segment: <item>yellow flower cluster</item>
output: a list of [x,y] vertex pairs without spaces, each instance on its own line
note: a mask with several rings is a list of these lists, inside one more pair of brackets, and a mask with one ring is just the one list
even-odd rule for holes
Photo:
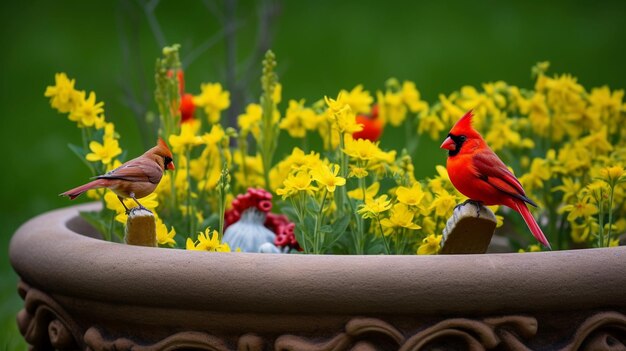
[[[226,198],[243,192],[249,187],[264,187],[283,199],[274,205],[296,223],[295,235],[305,252],[435,254],[439,251],[442,231],[455,206],[466,199],[451,185],[445,166],[436,166],[436,176],[415,180],[412,156],[416,155],[417,142],[424,134],[438,142],[454,123],[470,109],[475,113],[474,125],[490,146],[518,176],[529,197],[540,204],[541,209],[535,212],[550,241],[558,248],[574,246],[611,246],[617,244],[617,235],[626,232],[626,170],[626,106],[623,101],[624,91],[603,87],[587,90],[571,75],[547,75],[548,63],[538,63],[532,71],[536,79],[533,89],[524,89],[499,81],[461,88],[448,94],[440,94],[433,104],[423,101],[414,82],[391,79],[373,95],[360,84],[350,90],[341,89],[335,99],[327,96],[309,105],[303,100],[291,99],[282,112],[280,106],[282,88],[274,71],[276,57],[269,51],[263,65],[263,98],[249,104],[237,120],[237,130],[222,127],[219,122],[221,112],[230,107],[230,96],[219,83],[202,84],[200,93],[193,98],[194,105],[204,109],[209,121],[205,129],[199,120],[184,122],[166,137],[175,155],[176,171],[165,175],[155,193],[141,202],[152,211],[158,207],[168,224],[176,222],[178,232],[184,224],[186,233],[201,233],[195,238],[177,241],[175,226],[168,227],[159,216],[157,226],[159,244],[166,246],[185,246],[190,250],[231,251],[220,240],[221,231],[209,231]],[[84,158],[106,170],[120,164],[116,158],[121,152],[113,124],[105,122],[102,102],[96,102],[95,94],[75,91],[75,82],[63,74],[57,74],[55,85],[45,90],[51,105],[85,131]],[[384,150],[385,142],[357,139],[352,135],[366,126],[356,118],[377,114],[383,125],[404,126],[408,136],[405,150]],[[123,208],[113,193],[104,194],[104,202],[118,221],[125,221]],[[285,132],[302,147],[276,149],[280,131]],[[497,212],[498,227],[509,212],[505,211]],[[310,151],[308,146],[323,142],[323,150]],[[282,159],[272,159],[277,151],[286,153]],[[231,146],[231,137],[237,141],[236,147]],[[532,252],[540,247],[525,247]]]
[[219,233],[215,230],[211,231],[210,228],[206,228],[204,232],[199,232],[195,241],[191,238],[187,238],[186,245],[187,250],[201,251],[220,252],[230,252],[231,250],[227,243],[221,243],[219,237]]
[[219,122],[221,112],[230,106],[230,92],[223,90],[223,89],[220,83],[208,83],[204,84],[201,84],[201,93],[193,97],[193,104],[199,107],[202,107],[210,123],[214,124]]
[[115,131],[113,123],[105,121],[103,102],[96,102],[96,94],[92,92],[87,96],[85,91],[79,91],[75,89],[75,79],[69,79],[66,73],[56,73],[55,78],[55,85],[47,87],[44,96],[50,98],[51,106],[61,113],[67,113],[69,120],[76,122],[78,127],[83,130],[83,143],[89,147],[82,150],[87,161],[94,163],[100,163],[93,166],[92,171],[100,174],[106,167],[114,162],[117,156],[121,155],[122,151],[119,145],[118,136]]
[[428,109],[428,105],[425,101],[421,100],[421,95],[413,82],[405,81],[401,85],[396,79],[392,78],[387,81],[387,88],[385,92],[377,91],[377,100],[379,107],[379,115],[382,120],[389,123],[394,126],[399,126],[405,121],[408,111],[415,114],[420,113]]
[[[621,184],[622,170],[626,163],[626,109],[623,90],[611,90],[608,86],[586,90],[573,75],[566,74],[550,76],[546,74],[549,64],[543,61],[533,68],[536,81],[533,90],[525,90],[501,81],[483,84],[482,91],[468,85],[448,95],[439,95],[439,101],[419,115],[418,134],[424,133],[437,140],[465,111],[472,109],[480,118],[474,118],[474,125],[484,136],[489,146],[520,174],[519,179],[531,198],[538,200],[548,221],[548,236],[569,232],[574,243],[598,246],[616,245],[614,234],[626,232],[626,208],[620,205],[626,198]],[[567,237],[549,238],[558,242],[557,247],[566,247]]]

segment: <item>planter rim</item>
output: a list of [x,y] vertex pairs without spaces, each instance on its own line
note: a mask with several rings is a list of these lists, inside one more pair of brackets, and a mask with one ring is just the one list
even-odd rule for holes
[[245,313],[332,313],[339,310],[343,313],[400,314],[430,314],[455,313],[474,314],[496,312],[504,308],[515,311],[554,311],[575,308],[613,308],[626,306],[626,247],[517,254],[518,253],[474,255],[421,256],[293,255],[236,253],[212,253],[171,249],[138,247],[108,242],[81,235],[68,228],[68,223],[77,220],[79,211],[100,210],[100,203],[90,203],[47,212],[28,221],[19,228],[11,240],[9,252],[12,266],[26,283],[55,295],[103,302],[151,307],[159,306],[216,311],[233,311]]

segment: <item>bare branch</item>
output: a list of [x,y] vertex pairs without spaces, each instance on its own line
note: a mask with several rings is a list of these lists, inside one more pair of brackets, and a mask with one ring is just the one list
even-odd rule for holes
[[222,24],[225,22],[225,17],[223,13],[217,6],[215,1],[209,0],[204,0],[203,2],[205,6],[214,17]]
[[241,70],[245,73],[240,77],[239,84],[241,86],[248,86],[251,78],[257,76],[256,68],[258,68],[261,58],[271,46],[274,28],[273,29],[274,19],[280,14],[281,8],[279,1],[265,0],[260,3],[257,12],[258,19],[257,34],[255,42],[255,47],[252,53],[245,61],[243,65],[245,67]]
[[205,52],[217,44],[228,35],[228,33],[238,30],[243,24],[242,20],[237,22],[228,24],[219,31],[190,51],[182,60],[183,68],[187,67],[196,60],[200,56]]
[[142,5],[145,14],[152,32],[159,46],[159,47],[163,47],[167,45],[167,41],[156,16],[155,13],[156,8],[161,0],[153,0],[148,2],[144,2]]

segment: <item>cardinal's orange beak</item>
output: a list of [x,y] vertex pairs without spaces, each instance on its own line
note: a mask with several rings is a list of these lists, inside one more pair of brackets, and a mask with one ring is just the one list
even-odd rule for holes
[[175,168],[173,161],[171,162],[167,165],[167,169],[170,170],[174,170]]
[[447,137],[441,145],[440,148],[450,150],[455,150],[456,148],[455,142],[449,137]]

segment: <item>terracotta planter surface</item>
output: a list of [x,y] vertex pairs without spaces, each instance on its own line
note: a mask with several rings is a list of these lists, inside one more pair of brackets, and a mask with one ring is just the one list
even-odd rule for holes
[[19,292],[25,300],[25,308],[18,314],[18,324],[27,341],[36,349],[156,349],[196,348],[214,350],[316,350],[461,349],[599,349],[626,346],[626,247],[518,254],[414,256],[354,256],[215,253],[141,247],[106,242],[78,216],[78,211],[99,210],[99,204],[87,204],[49,212],[27,222],[15,233],[10,246],[10,261],[21,278]]

